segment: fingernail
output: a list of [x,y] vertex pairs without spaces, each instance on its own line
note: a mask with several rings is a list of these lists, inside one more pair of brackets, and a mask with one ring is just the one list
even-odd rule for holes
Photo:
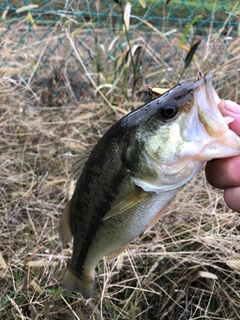
[[225,100],[225,108],[229,111],[235,114],[240,114],[240,105],[238,105],[238,104],[234,102],[229,100]]

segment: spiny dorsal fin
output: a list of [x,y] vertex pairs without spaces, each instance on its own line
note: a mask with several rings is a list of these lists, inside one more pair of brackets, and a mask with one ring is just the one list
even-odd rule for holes
[[108,212],[103,218],[103,220],[109,219],[109,218],[120,214],[124,212],[132,207],[136,205],[146,197],[150,194],[137,186],[135,189],[120,200],[116,202],[114,206]]
[[76,157],[76,161],[73,165],[73,175],[72,175],[74,179],[78,179],[80,176],[82,172],[84,166],[88,159],[90,155],[91,151],[87,151],[87,152],[81,155]]
[[71,242],[73,236],[70,227],[70,209],[71,199],[67,204],[64,210],[60,219],[60,227],[59,232],[60,240],[61,240],[63,244],[70,242]]

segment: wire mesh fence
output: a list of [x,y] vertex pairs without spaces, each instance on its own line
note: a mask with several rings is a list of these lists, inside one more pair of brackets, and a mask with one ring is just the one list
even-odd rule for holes
[[[70,102],[88,101],[101,96],[113,105],[118,104],[123,100],[141,98],[148,85],[172,86],[182,79],[194,77],[199,69],[204,73],[213,70],[218,71],[222,64],[228,68],[228,73],[223,75],[222,87],[226,87],[226,79],[232,82],[237,81],[236,72],[239,68],[239,60],[229,69],[226,64],[237,55],[236,46],[233,42],[239,35],[240,1],[211,1],[166,0],[146,1],[146,7],[144,1],[131,1],[131,11],[130,26],[127,31],[123,29],[126,1],[121,0],[111,1],[102,0],[97,1],[83,0],[85,1],[36,0],[32,3],[27,0],[4,0],[0,5],[1,22],[0,27],[1,53],[1,76],[28,96],[30,104],[43,103],[47,105],[63,105]],[[221,88],[221,80],[217,83]]]

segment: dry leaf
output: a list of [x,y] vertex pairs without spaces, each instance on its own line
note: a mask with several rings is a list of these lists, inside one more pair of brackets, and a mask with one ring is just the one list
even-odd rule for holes
[[126,5],[124,12],[124,30],[128,31],[129,29],[130,21],[131,5],[128,1],[128,3]]
[[16,10],[16,13],[21,13],[29,10],[32,9],[38,8],[38,5],[34,4],[29,5],[25,6],[24,6]]
[[76,185],[75,181],[73,180],[71,180],[70,183],[68,191],[68,200],[70,200],[74,192]]
[[49,261],[43,260],[39,260],[37,261],[31,261],[27,262],[27,266],[30,267],[44,267],[55,266],[59,263],[56,261]]
[[37,281],[33,280],[30,282],[30,285],[36,292],[40,294],[43,290],[36,282]]
[[146,8],[146,4],[145,0],[138,0],[138,1],[144,9]]
[[0,253],[0,267],[3,268],[7,268],[7,264],[4,258],[3,257],[2,253]]
[[208,272],[203,271],[199,271],[199,276],[204,277],[202,278],[207,278],[217,280],[218,278],[215,274]]

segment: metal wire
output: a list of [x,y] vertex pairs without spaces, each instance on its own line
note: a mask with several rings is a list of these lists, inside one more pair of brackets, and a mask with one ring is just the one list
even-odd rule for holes
[[[1,53],[4,57],[3,49],[10,50],[15,59],[11,60],[7,54],[2,67],[8,66],[14,68],[17,61],[21,67],[21,73],[14,76],[23,80],[33,91],[34,85],[39,89],[34,93],[47,104],[61,105],[70,101],[85,101],[93,99],[95,93],[104,89],[107,94],[112,90],[125,82],[125,86],[139,91],[143,85],[156,85],[160,82],[172,82],[171,73],[176,77],[176,70],[181,66],[183,71],[187,52],[200,39],[201,43],[196,53],[201,50],[201,58],[204,50],[208,50],[208,41],[210,32],[225,41],[238,34],[239,15],[233,14],[240,11],[240,4],[235,1],[217,1],[213,10],[209,5],[209,1],[186,1],[167,0],[146,1],[147,7],[143,8],[138,1],[131,1],[132,7],[131,13],[130,28],[127,35],[123,33],[123,12],[127,1],[86,0],[80,1],[73,0],[63,1],[44,0],[34,1],[39,5],[34,5],[27,0],[4,0],[0,7],[1,20],[0,25]],[[134,54],[135,68],[130,71],[135,74],[130,77],[125,68],[132,68],[129,60],[130,54]],[[187,28],[196,16],[199,16],[191,27]],[[218,42],[215,47],[210,50],[217,50]]]

